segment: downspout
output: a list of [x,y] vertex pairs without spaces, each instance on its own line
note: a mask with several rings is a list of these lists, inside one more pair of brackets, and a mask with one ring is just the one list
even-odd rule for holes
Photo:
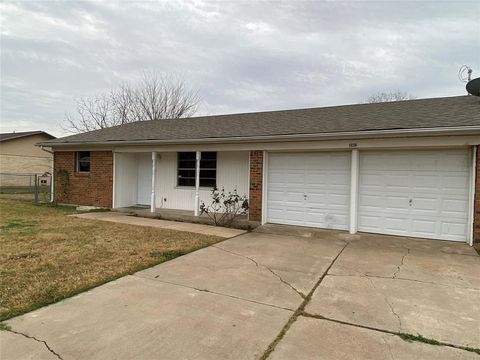
[[50,199],[50,203],[53,203],[54,201],[54,175],[55,171],[54,166],[54,152],[50,150],[45,149],[44,146],[40,146],[41,150],[51,154],[52,155],[51,168],[51,185],[50,183],[51,190]]

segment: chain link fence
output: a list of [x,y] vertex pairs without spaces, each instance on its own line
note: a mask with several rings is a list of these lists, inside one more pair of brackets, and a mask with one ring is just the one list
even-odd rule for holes
[[9,198],[23,200],[29,200],[38,203],[50,202],[51,198],[51,185],[52,177],[50,173],[38,174],[3,173],[0,173],[0,197],[5,198]]

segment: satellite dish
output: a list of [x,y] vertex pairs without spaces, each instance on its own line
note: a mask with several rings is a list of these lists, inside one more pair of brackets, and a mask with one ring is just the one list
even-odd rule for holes
[[476,79],[471,80],[466,84],[466,88],[467,92],[471,95],[478,96],[480,96],[480,78],[476,78]]

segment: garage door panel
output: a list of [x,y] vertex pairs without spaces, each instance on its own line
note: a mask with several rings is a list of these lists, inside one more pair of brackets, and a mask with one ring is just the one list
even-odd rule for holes
[[409,175],[401,173],[390,175],[385,175],[381,173],[376,173],[375,176],[376,178],[383,176],[385,177],[383,182],[382,183],[383,186],[387,189],[398,191],[408,188],[409,176]]
[[462,173],[454,175],[449,175],[451,174],[446,175],[441,178],[440,185],[441,188],[447,190],[459,190],[463,195],[463,192],[466,187],[467,189],[469,184],[468,179],[468,173],[466,173],[462,172]]
[[338,229],[344,225],[348,220],[346,216],[332,215],[315,216],[311,214],[306,217],[305,221],[304,226],[314,227],[318,227],[318,223],[320,222],[323,224],[322,228],[331,229]]
[[408,230],[408,227],[406,226],[406,222],[404,217],[385,216],[383,222],[383,229],[389,231],[393,231],[397,234],[399,233],[406,234]]
[[437,225],[437,221],[433,220],[419,219],[414,219],[412,222],[412,231],[413,233],[422,234],[422,236],[428,236],[436,233]]
[[364,212],[369,210],[370,209],[375,210],[376,207],[381,207],[384,203],[384,197],[380,195],[376,194],[368,194],[364,193],[362,196],[362,201],[360,205],[359,206],[360,213],[364,213]]
[[366,213],[358,216],[358,223],[359,227],[363,229],[363,231],[371,232],[375,232],[379,229],[379,225],[382,220],[382,217],[377,215],[371,214]]
[[[424,191],[437,191],[437,189],[442,187],[441,184],[442,178],[436,177],[434,172],[430,174],[423,174],[417,175],[413,174],[409,176],[413,177],[411,183],[415,184],[415,191],[421,192]],[[406,178],[408,179],[408,174]]]
[[466,199],[460,200],[462,199],[444,199],[442,206],[442,210],[450,215],[459,215],[459,214],[463,216],[464,209],[468,207],[468,200]]
[[[267,183],[267,221],[298,225],[346,229],[348,225],[350,178],[350,153],[332,153],[325,152],[321,153],[269,154]],[[300,218],[296,211],[290,212],[293,205],[298,210],[302,210]],[[279,191],[283,191],[283,201],[278,195]]]
[[343,209],[347,212],[349,208],[348,204],[349,200],[349,196],[348,196],[344,194],[337,194],[333,193],[328,195],[328,202],[330,206]]
[[456,150],[426,150],[367,152],[360,152],[359,198],[358,217],[359,230],[364,231],[450,240],[466,241],[467,235],[467,220],[468,216],[469,154],[465,148]]
[[325,194],[316,194],[308,193],[308,205],[306,204],[307,207],[310,208],[327,207],[328,202],[327,201],[327,195]]
[[[412,201],[412,213],[415,214],[415,211],[432,211],[436,213],[441,211],[441,202],[438,198],[414,196],[414,201]],[[405,208],[409,207],[408,202],[407,202],[404,207]]]
[[313,171],[310,171],[308,175],[309,176],[305,178],[304,183],[305,187],[308,188],[320,188],[324,190],[325,189],[325,185],[328,183],[326,175],[321,173],[317,173]]
[[291,153],[293,154],[285,154],[281,157],[269,157],[269,163],[270,167],[273,171],[286,170],[303,170],[305,165],[304,164],[304,160],[302,154],[297,154]]
[[467,225],[464,221],[454,222],[452,218],[452,221],[442,223],[442,233],[443,233],[450,237],[456,237],[460,236],[465,233],[467,226]]

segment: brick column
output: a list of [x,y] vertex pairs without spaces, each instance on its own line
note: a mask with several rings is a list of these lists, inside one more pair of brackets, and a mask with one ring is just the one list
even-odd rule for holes
[[475,170],[475,187],[474,210],[474,227],[473,231],[474,237],[474,243],[480,243],[480,144],[477,147]]
[[249,185],[249,221],[261,221],[262,211],[262,195],[263,173],[263,151],[256,150],[254,151],[250,151],[250,158],[249,165],[250,163],[249,174],[250,178]]

